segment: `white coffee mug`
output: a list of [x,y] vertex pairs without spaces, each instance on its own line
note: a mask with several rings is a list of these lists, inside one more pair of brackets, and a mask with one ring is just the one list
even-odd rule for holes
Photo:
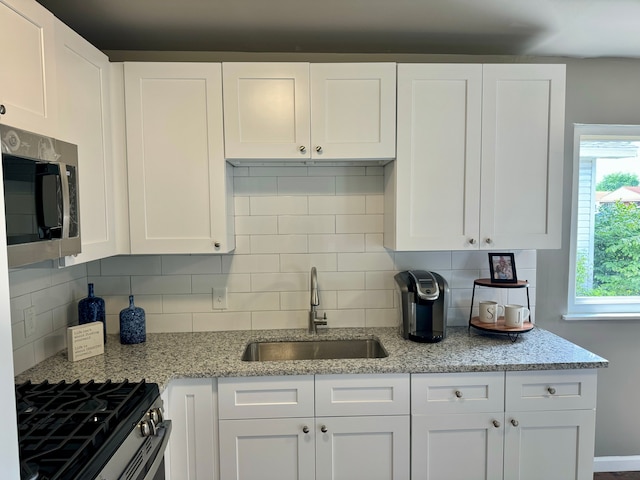
[[522,327],[524,321],[528,319],[531,310],[521,305],[511,304],[509,305],[505,305],[505,325],[508,327]]
[[504,306],[499,304],[494,301],[480,301],[479,304],[479,318],[480,322],[485,323],[493,323],[497,322],[497,320],[501,313],[504,314]]

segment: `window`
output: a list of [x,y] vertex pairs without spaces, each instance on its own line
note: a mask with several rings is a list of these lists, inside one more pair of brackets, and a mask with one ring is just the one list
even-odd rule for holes
[[602,317],[629,318],[640,318],[640,126],[594,125],[576,125],[574,133],[574,176],[568,313],[563,319],[585,319]]

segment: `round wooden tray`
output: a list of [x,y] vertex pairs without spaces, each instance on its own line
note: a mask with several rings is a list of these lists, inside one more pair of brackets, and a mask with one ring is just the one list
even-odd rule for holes
[[487,323],[481,322],[477,316],[471,319],[470,325],[478,329],[485,331],[494,333],[515,334],[525,333],[533,329],[534,325],[531,322],[527,321],[523,323],[522,327],[514,327],[506,326],[504,317],[499,317],[496,323]]

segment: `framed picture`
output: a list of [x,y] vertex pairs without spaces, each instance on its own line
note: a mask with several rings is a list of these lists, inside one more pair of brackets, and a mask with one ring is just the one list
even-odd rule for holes
[[491,281],[497,283],[517,283],[516,265],[515,264],[514,254],[510,253],[489,253],[489,262]]

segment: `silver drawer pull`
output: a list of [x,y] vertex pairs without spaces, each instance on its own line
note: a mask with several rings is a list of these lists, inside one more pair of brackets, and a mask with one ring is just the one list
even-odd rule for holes
[[303,433],[308,434],[309,432],[309,427],[305,425],[302,429]]
[[548,387],[547,390],[549,394],[554,395],[556,393],[556,389],[553,387]]
[[499,428],[501,425],[499,421],[497,420],[493,420],[493,425],[495,428]]
[[517,427],[519,424],[519,422],[515,419],[511,419],[510,423],[515,427]]
[[463,393],[461,391],[457,390],[455,391],[455,395],[457,398],[461,398],[463,397]]

